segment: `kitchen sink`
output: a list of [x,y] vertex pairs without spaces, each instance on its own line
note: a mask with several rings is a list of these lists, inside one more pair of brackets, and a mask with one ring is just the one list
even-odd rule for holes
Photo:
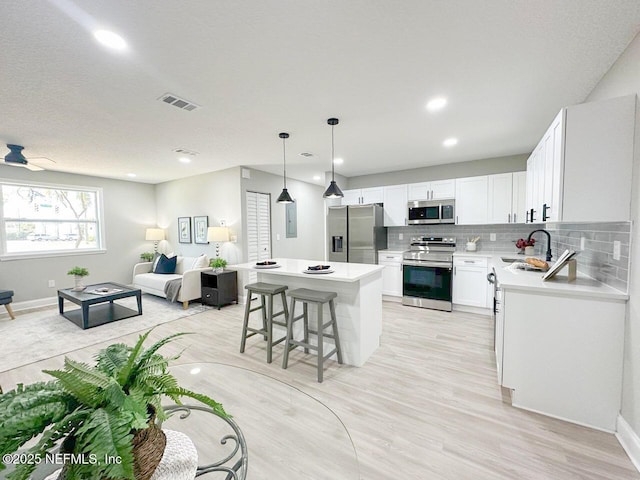
[[512,263],[517,262],[522,260],[517,258],[501,257],[501,260],[505,263]]

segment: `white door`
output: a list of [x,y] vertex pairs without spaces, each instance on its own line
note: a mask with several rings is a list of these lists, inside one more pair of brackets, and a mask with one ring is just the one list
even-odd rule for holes
[[513,223],[512,210],[512,181],[513,177],[512,173],[505,173],[507,174],[488,175],[488,223],[494,224]]
[[420,182],[422,183],[407,184],[408,198],[407,196],[408,201],[422,201],[430,199],[431,187],[431,182]]
[[246,191],[247,241],[247,262],[257,262],[266,260],[271,258],[271,228],[270,205],[270,195],[268,194]]
[[477,177],[472,177],[456,179],[456,224],[486,224],[488,217],[488,181],[487,176],[479,176]]
[[361,192],[360,188],[355,190],[344,190],[343,192],[344,196],[342,198],[341,205],[357,205],[361,203]]
[[513,177],[512,216],[513,223],[525,223],[526,217],[526,206],[527,176],[527,171],[513,172]]
[[361,204],[383,203],[384,200],[383,195],[383,187],[374,187],[372,188],[363,188],[361,191]]
[[405,226],[408,211],[407,202],[407,186],[405,185],[384,186],[383,197],[384,227],[399,226]]
[[486,267],[462,266],[454,266],[453,293],[453,303],[455,304],[486,308],[487,306],[487,287],[488,283],[486,279],[487,273]]
[[455,198],[455,179],[450,180],[432,181],[431,184],[431,195],[430,200],[451,199]]

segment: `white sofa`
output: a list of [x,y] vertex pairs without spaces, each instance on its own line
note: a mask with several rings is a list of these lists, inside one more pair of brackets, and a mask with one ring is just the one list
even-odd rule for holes
[[[196,268],[192,268],[195,262],[198,257],[188,257],[178,256],[176,266],[176,270],[175,274],[158,274],[152,273],[152,262],[139,263],[134,266],[133,273],[133,286],[140,289],[143,292],[166,298],[164,289],[167,282],[174,279],[181,278],[182,283],[177,300],[183,303],[183,308],[186,309],[190,300],[201,298],[201,272],[212,270],[212,267]],[[206,258],[206,264],[208,265],[210,259]]]

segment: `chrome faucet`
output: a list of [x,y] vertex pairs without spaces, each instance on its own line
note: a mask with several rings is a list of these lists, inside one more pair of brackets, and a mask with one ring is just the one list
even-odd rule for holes
[[532,236],[537,232],[543,232],[547,237],[547,246],[546,257],[546,261],[551,261],[552,257],[551,244],[551,237],[549,232],[543,229],[539,229],[532,231],[528,236],[527,241],[530,241]]

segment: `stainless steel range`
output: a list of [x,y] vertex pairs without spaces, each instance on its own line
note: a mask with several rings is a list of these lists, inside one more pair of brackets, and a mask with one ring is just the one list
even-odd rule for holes
[[407,305],[446,311],[452,311],[452,281],[453,259],[456,243],[456,239],[452,237],[430,237],[424,236],[412,238],[410,250],[403,253],[403,304]]

